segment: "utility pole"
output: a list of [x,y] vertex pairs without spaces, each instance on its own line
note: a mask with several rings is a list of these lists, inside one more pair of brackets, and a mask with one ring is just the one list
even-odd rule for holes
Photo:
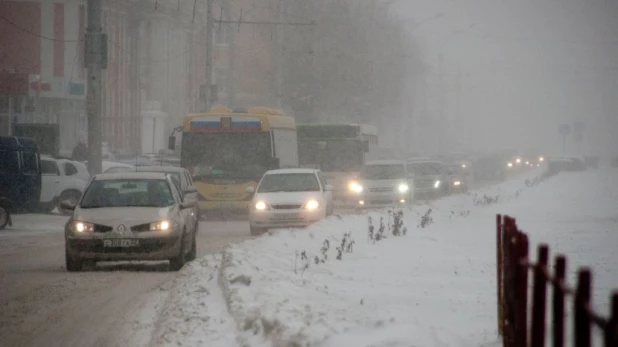
[[87,17],[88,23],[86,32],[85,49],[85,62],[87,70],[87,109],[88,131],[88,147],[89,151],[88,168],[91,175],[101,173],[102,169],[102,161],[101,114],[102,97],[101,93],[102,87],[102,70],[106,68],[107,54],[107,36],[103,34],[101,20],[101,0],[88,0],[87,5]]
[[212,9],[212,0],[206,0],[206,69],[206,76],[204,101],[205,107],[206,113],[211,107],[213,92],[213,33],[214,31]]

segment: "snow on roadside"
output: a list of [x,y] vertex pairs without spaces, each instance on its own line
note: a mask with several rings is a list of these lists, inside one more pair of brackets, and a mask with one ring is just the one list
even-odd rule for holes
[[[218,283],[219,264],[221,263],[221,254],[213,254],[196,260],[186,265],[170,285],[168,296],[159,314],[150,346],[199,346],[220,347],[243,346],[248,345],[246,341],[239,339],[237,332],[236,323],[229,314],[223,294]],[[251,343],[250,346],[258,346],[258,343]]]
[[[276,346],[396,346],[424,345],[468,346],[496,343],[495,260],[494,215],[487,213],[484,205],[507,203],[522,195],[526,187],[524,181],[540,175],[538,171],[518,179],[473,193],[445,198],[426,206],[416,206],[405,212],[404,220],[409,232],[406,236],[388,238],[375,243],[369,240],[366,216],[345,216],[316,223],[305,230],[287,230],[228,247],[223,254],[221,281],[230,311],[245,334],[265,337]],[[343,252],[339,261],[335,249],[349,231],[354,242],[351,253]],[[386,218],[386,212],[369,213],[377,233],[380,217]],[[329,246],[325,263],[316,264],[314,260],[324,257],[320,251],[327,239]],[[425,227],[419,226],[421,218],[431,209],[426,221],[434,221]]]

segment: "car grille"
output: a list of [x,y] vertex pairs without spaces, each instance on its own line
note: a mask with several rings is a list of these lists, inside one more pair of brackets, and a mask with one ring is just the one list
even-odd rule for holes
[[288,210],[295,209],[299,209],[303,206],[299,204],[281,204],[279,205],[272,205],[272,208],[275,209]]
[[113,230],[113,227],[109,226],[102,225],[98,224],[94,224],[94,232],[97,233],[104,233],[109,232]]
[[150,223],[145,224],[137,225],[131,227],[131,230],[134,232],[145,232],[150,230]]

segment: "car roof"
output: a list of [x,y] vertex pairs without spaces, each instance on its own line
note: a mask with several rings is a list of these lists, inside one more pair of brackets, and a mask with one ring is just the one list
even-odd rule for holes
[[138,172],[130,171],[132,172],[107,173],[99,174],[95,176],[95,180],[104,180],[125,179],[164,179],[167,177],[167,173],[155,172]]
[[186,171],[186,169],[181,167],[169,166],[139,166],[135,169],[139,172],[154,172],[175,173],[181,173],[185,171]]
[[315,169],[303,168],[290,168],[288,169],[282,169],[270,170],[265,173],[265,175],[284,174],[309,174],[313,173],[314,174],[320,171],[320,170]]
[[400,160],[375,160],[373,161],[369,161],[365,163],[365,166],[380,165],[404,165],[404,161]]

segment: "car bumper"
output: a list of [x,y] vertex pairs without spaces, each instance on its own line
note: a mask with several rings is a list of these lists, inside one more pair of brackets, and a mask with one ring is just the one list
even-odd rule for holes
[[[180,232],[176,235],[153,237],[126,236],[120,237],[101,237],[87,238],[70,236],[66,238],[67,254],[73,257],[84,259],[100,261],[144,260],[148,261],[167,260],[178,255],[181,249],[181,241]],[[106,242],[114,240],[138,240],[139,245],[128,247],[114,247],[106,246]]]
[[356,200],[357,206],[360,208],[366,208],[383,207],[397,205],[405,205],[411,202],[411,198],[409,194],[385,193],[387,194],[367,194],[359,195]]
[[305,227],[326,217],[324,210],[309,211],[303,210],[288,210],[284,211],[280,210],[271,210],[269,211],[252,211],[250,215],[250,223],[252,227],[261,228],[271,228],[294,227]]

